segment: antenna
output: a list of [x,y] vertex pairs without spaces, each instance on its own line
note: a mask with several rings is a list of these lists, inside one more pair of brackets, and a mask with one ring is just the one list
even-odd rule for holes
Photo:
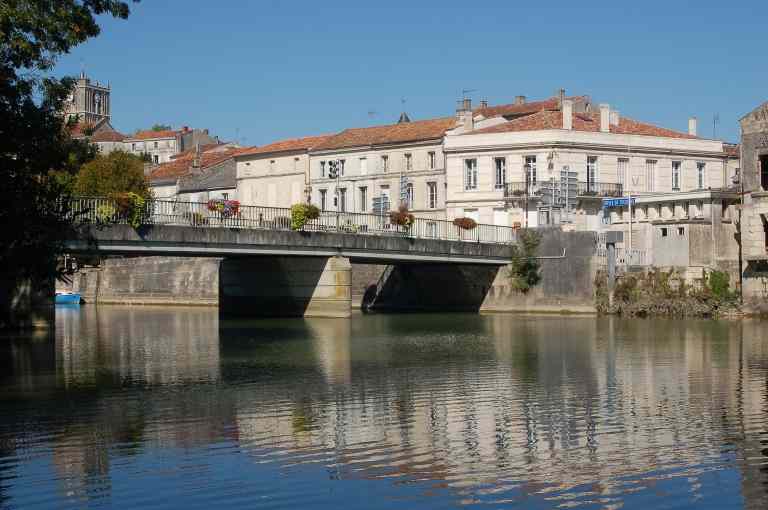
[[378,112],[374,110],[370,109],[372,110],[368,110],[367,114],[370,119],[371,117],[371,119],[377,116],[378,114]]
[[477,92],[477,89],[462,89],[461,93],[462,97],[462,99],[466,99],[468,93]]
[[401,100],[401,104],[404,110],[405,107],[405,103],[406,105],[407,99],[405,97],[401,97],[400,102]]
[[717,126],[718,126],[720,122],[720,118],[719,113],[715,113],[713,116],[713,139],[717,139]]

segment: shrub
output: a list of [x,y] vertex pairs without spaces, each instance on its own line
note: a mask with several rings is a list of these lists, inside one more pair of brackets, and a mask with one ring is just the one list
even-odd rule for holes
[[461,218],[456,218],[453,220],[453,224],[458,227],[464,230],[471,230],[477,227],[477,223],[474,219],[467,217],[463,217]]
[[121,193],[131,192],[146,198],[150,197],[149,184],[144,174],[143,163],[139,157],[118,150],[106,155],[98,155],[91,161],[81,167],[74,184],[74,189],[77,194],[89,196],[108,196]]
[[146,216],[146,200],[144,197],[132,192],[120,193],[113,194],[111,198],[115,201],[119,215],[127,220],[125,221],[134,228],[140,227],[143,223]]
[[308,221],[316,219],[320,217],[320,211],[318,207],[314,205],[305,203],[298,203],[291,206],[290,228],[293,230],[302,230]]
[[189,223],[190,225],[195,226],[199,226],[206,225],[209,223],[208,219],[202,213],[198,212],[184,212],[183,216]]
[[737,299],[737,293],[730,290],[729,275],[725,272],[714,270],[709,273],[706,278],[707,287],[714,297],[720,300],[727,301],[731,301]]
[[409,228],[414,224],[415,220],[414,215],[410,213],[406,205],[401,205],[397,211],[393,211],[389,213],[390,223],[407,228]]
[[96,210],[96,218],[99,223],[106,224],[114,222],[116,218],[117,210],[115,206],[107,203],[99,205]]
[[541,240],[541,235],[532,230],[521,230],[518,239],[518,244],[512,247],[512,255],[508,273],[511,280],[511,286],[522,293],[526,293],[533,287],[539,283],[541,279],[540,270],[540,265],[535,255]]

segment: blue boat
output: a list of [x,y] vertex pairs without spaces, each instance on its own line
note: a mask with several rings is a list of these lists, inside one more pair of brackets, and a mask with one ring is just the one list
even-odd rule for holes
[[55,304],[68,304],[70,305],[75,304],[79,305],[81,302],[81,296],[79,293],[67,292],[55,292]]

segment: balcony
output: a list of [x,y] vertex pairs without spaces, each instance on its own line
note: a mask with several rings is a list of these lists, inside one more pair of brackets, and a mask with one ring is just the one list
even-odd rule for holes
[[537,183],[521,182],[509,182],[504,185],[504,196],[508,199],[535,198],[555,195],[563,199],[567,196],[574,198],[594,198],[598,199],[616,197],[621,197],[623,193],[623,185],[618,183],[594,182],[584,182],[572,181],[567,185],[559,181],[546,181]]

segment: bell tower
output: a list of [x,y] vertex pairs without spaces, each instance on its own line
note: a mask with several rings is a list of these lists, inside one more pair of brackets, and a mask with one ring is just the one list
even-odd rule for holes
[[110,94],[111,90],[109,84],[103,85],[98,82],[92,82],[86,75],[84,71],[82,71],[73,88],[65,104],[65,113],[68,119],[77,116],[78,122],[93,125],[104,119],[109,120],[111,115]]

